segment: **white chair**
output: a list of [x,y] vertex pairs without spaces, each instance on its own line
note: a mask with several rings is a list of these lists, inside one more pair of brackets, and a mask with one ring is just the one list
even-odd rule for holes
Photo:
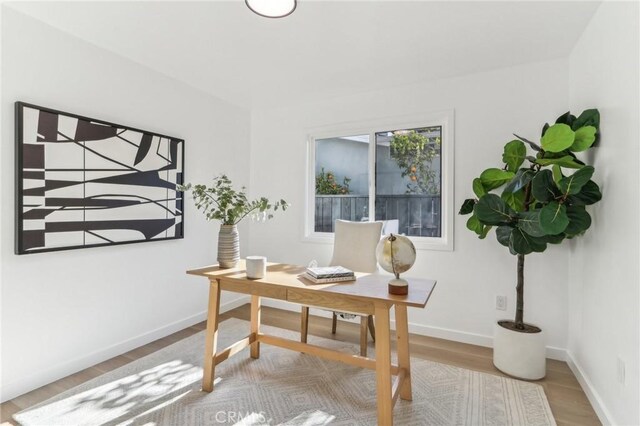
[[[377,245],[380,240],[383,222],[355,222],[336,220],[333,254],[330,266],[342,266],[357,272],[374,273],[378,271],[377,261],[375,251]],[[369,331],[375,342],[375,329],[372,315],[360,315],[361,319],[360,346],[362,356],[367,356],[367,332]],[[309,307],[303,305],[301,315],[301,342],[307,343],[308,327]],[[337,318],[338,312],[333,312],[332,325],[332,333],[336,334]]]

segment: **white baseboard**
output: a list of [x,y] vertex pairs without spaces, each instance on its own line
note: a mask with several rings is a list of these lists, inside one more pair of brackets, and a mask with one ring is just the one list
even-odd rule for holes
[[584,371],[576,361],[571,351],[566,350],[566,361],[572,372],[573,372],[597,415],[600,421],[604,425],[612,425],[619,424],[615,422],[611,413],[606,407],[602,399],[587,376]]
[[[428,326],[410,322],[409,325],[409,332],[415,334],[433,337],[492,348],[493,346],[493,337],[491,336],[472,333],[432,326]],[[300,305],[278,300],[268,299],[263,299],[263,305],[276,308],[292,311],[300,311]],[[547,346],[546,351],[547,358],[563,361],[566,361],[566,350],[562,348]],[[313,314],[322,317],[331,317],[331,312],[321,309],[314,309]],[[395,321],[391,320],[392,327],[395,327]]]
[[[17,381],[2,384],[2,388],[0,392],[0,402],[4,402],[60,379],[146,344],[196,324],[206,319],[206,311],[204,311],[126,340],[108,347],[43,370],[38,371]],[[220,306],[222,312],[230,310],[247,303],[248,299],[246,296],[241,296]]]

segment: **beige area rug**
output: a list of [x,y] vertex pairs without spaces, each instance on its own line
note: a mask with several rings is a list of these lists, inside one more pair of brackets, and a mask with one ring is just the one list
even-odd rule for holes
[[[94,379],[15,415],[15,420],[24,425],[169,425],[173,426],[229,424],[244,425],[284,424],[289,425],[374,425],[376,421],[375,376],[374,372],[262,344],[260,360],[249,359],[248,348],[217,367],[215,391],[207,393],[201,391],[204,333],[201,332]],[[394,412],[395,425],[556,425],[542,387],[535,384],[472,371],[443,364],[412,358],[413,402],[398,400]],[[223,348],[249,333],[249,322],[236,319],[230,319],[220,324],[220,346]],[[358,345],[309,336],[310,343],[358,354]],[[298,333],[263,325],[264,332],[294,339],[299,337]]]

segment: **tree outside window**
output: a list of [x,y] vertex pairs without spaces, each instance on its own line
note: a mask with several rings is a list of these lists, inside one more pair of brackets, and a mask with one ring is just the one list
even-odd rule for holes
[[398,166],[401,170],[401,176],[409,178],[411,182],[406,185],[406,194],[425,194],[436,195],[440,193],[440,180],[437,172],[433,167],[433,161],[439,155],[441,139],[439,136],[429,137],[424,134],[428,132],[418,132],[414,130],[407,131],[395,131],[390,143],[390,155],[397,162]]

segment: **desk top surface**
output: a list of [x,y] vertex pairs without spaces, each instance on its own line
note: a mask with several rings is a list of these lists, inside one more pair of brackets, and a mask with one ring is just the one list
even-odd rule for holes
[[242,259],[236,268],[222,269],[215,265],[188,270],[187,274],[196,275],[228,282],[252,283],[254,285],[274,286],[330,293],[334,293],[338,297],[342,295],[374,301],[404,305],[424,308],[436,284],[436,280],[414,278],[401,276],[409,282],[409,294],[404,296],[389,294],[388,289],[388,283],[393,277],[388,275],[370,274],[356,272],[357,279],[353,281],[322,284],[315,284],[303,277],[306,268],[302,266],[276,263],[267,263],[267,273],[263,279],[247,279],[246,274],[245,263]]

